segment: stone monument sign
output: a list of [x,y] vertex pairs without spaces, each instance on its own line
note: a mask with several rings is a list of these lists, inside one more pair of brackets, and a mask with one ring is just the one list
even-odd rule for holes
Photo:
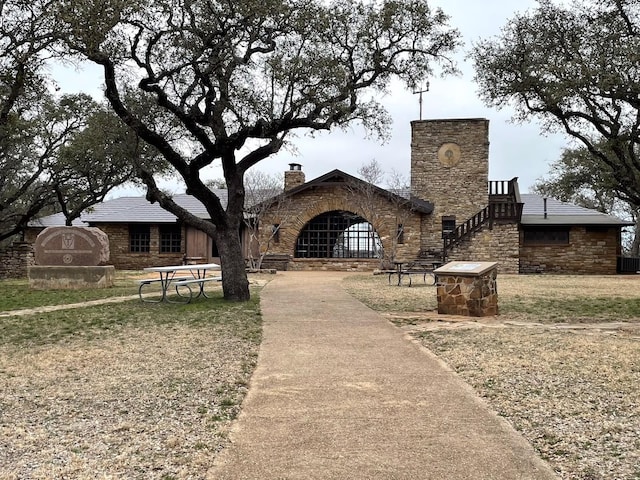
[[442,314],[472,316],[477,317],[498,315],[497,268],[497,262],[467,262],[455,261],[433,270],[437,278],[437,291],[438,313]]
[[68,266],[89,266],[106,265],[109,260],[109,243],[107,235],[98,228],[68,226],[70,227],[48,227],[39,234],[35,242],[35,265]]
[[109,261],[109,243],[108,236],[98,228],[66,226],[64,227],[48,227],[41,232],[36,239],[34,247],[35,265],[28,268],[30,287],[34,289],[61,289],[102,288],[114,285],[115,268],[111,265],[107,265]]

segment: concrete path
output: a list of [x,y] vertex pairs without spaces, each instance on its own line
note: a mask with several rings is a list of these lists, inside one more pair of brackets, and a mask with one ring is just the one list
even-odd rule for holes
[[503,420],[492,413],[465,383],[432,354],[403,335],[401,331],[343,291],[339,281],[345,274],[322,272],[307,273],[287,272],[278,274],[263,290],[264,335],[258,362],[242,412],[231,435],[232,445],[222,453],[209,479],[431,479],[435,480],[528,479],[542,480],[556,478],[550,468],[534,452],[528,443]]

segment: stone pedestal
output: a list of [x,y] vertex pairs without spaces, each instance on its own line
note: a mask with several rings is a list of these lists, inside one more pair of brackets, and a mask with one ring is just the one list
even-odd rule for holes
[[497,272],[497,262],[451,262],[433,271],[437,278],[437,292],[438,314],[445,314],[481,317],[486,316],[493,316],[498,314]]
[[28,270],[29,284],[30,288],[37,290],[76,289],[101,288],[106,288],[114,285],[115,271],[115,266],[31,266]]

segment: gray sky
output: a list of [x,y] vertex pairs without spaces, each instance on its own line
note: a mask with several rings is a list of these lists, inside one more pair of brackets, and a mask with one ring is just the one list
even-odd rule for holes
[[[525,192],[538,177],[548,174],[549,163],[558,158],[562,148],[568,146],[566,139],[560,135],[544,136],[537,124],[515,124],[510,121],[512,112],[506,109],[499,111],[484,107],[477,94],[477,87],[473,81],[473,66],[465,57],[472,42],[499,34],[502,26],[517,12],[523,12],[536,5],[535,0],[430,0],[431,6],[439,6],[451,17],[450,24],[461,31],[465,44],[456,59],[462,72],[460,77],[435,78],[430,81],[429,91],[423,94],[423,119],[468,118],[487,118],[490,122],[490,164],[489,176],[491,180],[507,180],[518,176],[521,191]],[[310,180],[336,168],[355,175],[360,166],[375,158],[387,173],[394,169],[408,177],[410,165],[410,122],[419,119],[419,96],[397,84],[382,101],[389,112],[393,121],[390,140],[384,145],[373,139],[366,139],[363,131],[356,126],[344,132],[340,131],[316,133],[313,137],[300,133],[293,141],[297,151],[295,155],[287,151],[283,151],[259,164],[256,168],[268,173],[282,174],[291,162],[302,164],[306,179]],[[98,92],[101,82],[98,68],[89,67],[81,72],[58,70],[53,72],[64,92],[82,90],[92,93]],[[129,195],[139,193],[130,189],[119,189],[113,196]],[[164,186],[176,192],[183,190],[176,181]],[[222,177],[221,170],[213,169],[206,174],[210,177]]]
[[[512,110],[498,110],[486,108],[480,101],[473,78],[473,65],[465,57],[472,42],[499,34],[502,26],[517,12],[523,12],[537,5],[535,0],[431,0],[430,4],[440,6],[451,18],[449,23],[461,31],[465,45],[456,57],[462,76],[443,79],[435,78],[430,81],[429,91],[423,94],[422,119],[467,118],[488,118],[490,134],[490,180],[507,180],[518,176],[521,191],[526,192],[531,184],[539,177],[547,174],[549,163],[557,159],[568,141],[561,135],[543,136],[538,124],[516,124],[510,121]],[[410,165],[410,122],[419,119],[419,96],[405,90],[399,85],[383,101],[393,120],[392,137],[384,146],[374,140],[365,140],[362,130],[354,128],[347,132],[336,131],[330,134],[320,134],[313,138],[298,138],[296,142],[298,149],[296,157],[283,152],[259,165],[260,169],[271,172],[287,170],[289,162],[301,163],[308,181],[335,168],[354,174],[361,165],[375,158],[387,172],[394,168],[408,177]]]

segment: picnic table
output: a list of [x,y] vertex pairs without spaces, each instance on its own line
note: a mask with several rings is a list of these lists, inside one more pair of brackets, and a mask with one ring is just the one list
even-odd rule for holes
[[390,270],[388,273],[388,277],[389,283],[391,283],[391,279],[394,275],[397,276],[397,284],[399,287],[402,283],[402,278],[406,276],[409,280],[409,286],[412,286],[412,275],[423,275],[423,281],[427,284],[427,276],[430,280],[429,284],[433,286],[436,282],[436,278],[433,272],[434,269],[441,265],[441,262],[436,262],[416,260],[410,262],[402,261],[394,261],[395,270]]
[[[153,303],[165,302],[174,303],[189,303],[192,299],[201,296],[208,297],[204,289],[205,283],[213,281],[222,281],[222,276],[207,276],[209,271],[216,271],[220,270],[220,265],[213,263],[199,264],[150,267],[144,268],[145,271],[158,273],[158,277],[139,280],[139,296],[141,301]],[[160,283],[162,295],[160,299],[154,300],[146,299],[143,293],[143,289],[155,283]],[[177,296],[184,300],[175,302],[169,299],[167,292],[170,286],[175,286]],[[198,285],[197,293],[194,297],[194,293],[190,286]]]

